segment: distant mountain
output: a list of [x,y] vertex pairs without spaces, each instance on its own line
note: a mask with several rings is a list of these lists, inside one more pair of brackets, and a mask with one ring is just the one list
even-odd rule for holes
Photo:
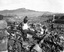
[[20,9],[10,10],[6,10],[0,11],[0,14],[12,14],[23,13],[33,12],[37,12],[36,11],[23,8],[18,8]]
[[35,16],[40,16],[44,14],[44,13],[47,14],[49,13],[50,15],[50,12],[44,12],[36,11],[28,9],[22,8],[18,8],[20,9],[10,10],[6,10],[0,11],[0,14],[5,15],[12,15],[25,16],[32,16],[30,17]]
[[21,9],[10,10],[6,10],[0,11],[0,13],[10,13],[21,12],[34,12],[36,11],[27,9],[23,8],[19,8]]

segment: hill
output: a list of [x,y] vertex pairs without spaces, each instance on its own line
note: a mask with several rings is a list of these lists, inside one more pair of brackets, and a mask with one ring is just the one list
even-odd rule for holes
[[27,16],[25,15],[30,16],[38,16],[43,14],[43,12],[40,12],[36,11],[23,8],[19,8],[21,9],[10,10],[6,10],[0,11],[0,14],[5,15],[14,15],[23,16]]
[[32,10],[23,8],[18,8],[20,9],[10,10],[6,10],[0,11],[0,14],[7,16],[8,15],[13,15],[24,16],[35,17],[40,16],[44,14],[51,14],[51,12],[44,11],[46,12],[36,11]]
[[[28,9],[22,8],[18,8],[20,9],[10,10],[6,10],[0,11],[0,15],[4,15],[5,20],[7,18],[12,18],[10,17],[14,18],[12,17],[18,17],[19,19],[19,16],[22,20],[25,16],[27,16],[34,21],[39,21],[37,22],[42,21],[44,21],[48,19],[49,18],[45,16],[47,15],[54,14],[51,12],[45,11],[41,12],[43,11],[36,11]],[[44,14],[44,18],[43,16]],[[45,19],[45,17],[46,17],[46,18]]]

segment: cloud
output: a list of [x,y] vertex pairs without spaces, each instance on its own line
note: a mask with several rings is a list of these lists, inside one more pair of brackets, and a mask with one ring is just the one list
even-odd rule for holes
[[64,5],[63,7],[64,3],[64,0],[0,0],[0,10],[9,9],[14,9],[21,8],[25,8],[39,11],[44,11],[57,12],[63,12],[64,14]]

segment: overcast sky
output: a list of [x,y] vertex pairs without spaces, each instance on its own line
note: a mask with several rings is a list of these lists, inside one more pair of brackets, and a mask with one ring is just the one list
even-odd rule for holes
[[55,12],[64,13],[64,0],[0,0],[0,10],[4,10],[7,9],[11,10],[19,8],[25,8],[38,11],[46,11]]

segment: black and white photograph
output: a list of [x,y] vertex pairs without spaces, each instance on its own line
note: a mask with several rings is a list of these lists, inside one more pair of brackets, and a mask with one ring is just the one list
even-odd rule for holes
[[64,0],[0,0],[0,52],[64,52]]

